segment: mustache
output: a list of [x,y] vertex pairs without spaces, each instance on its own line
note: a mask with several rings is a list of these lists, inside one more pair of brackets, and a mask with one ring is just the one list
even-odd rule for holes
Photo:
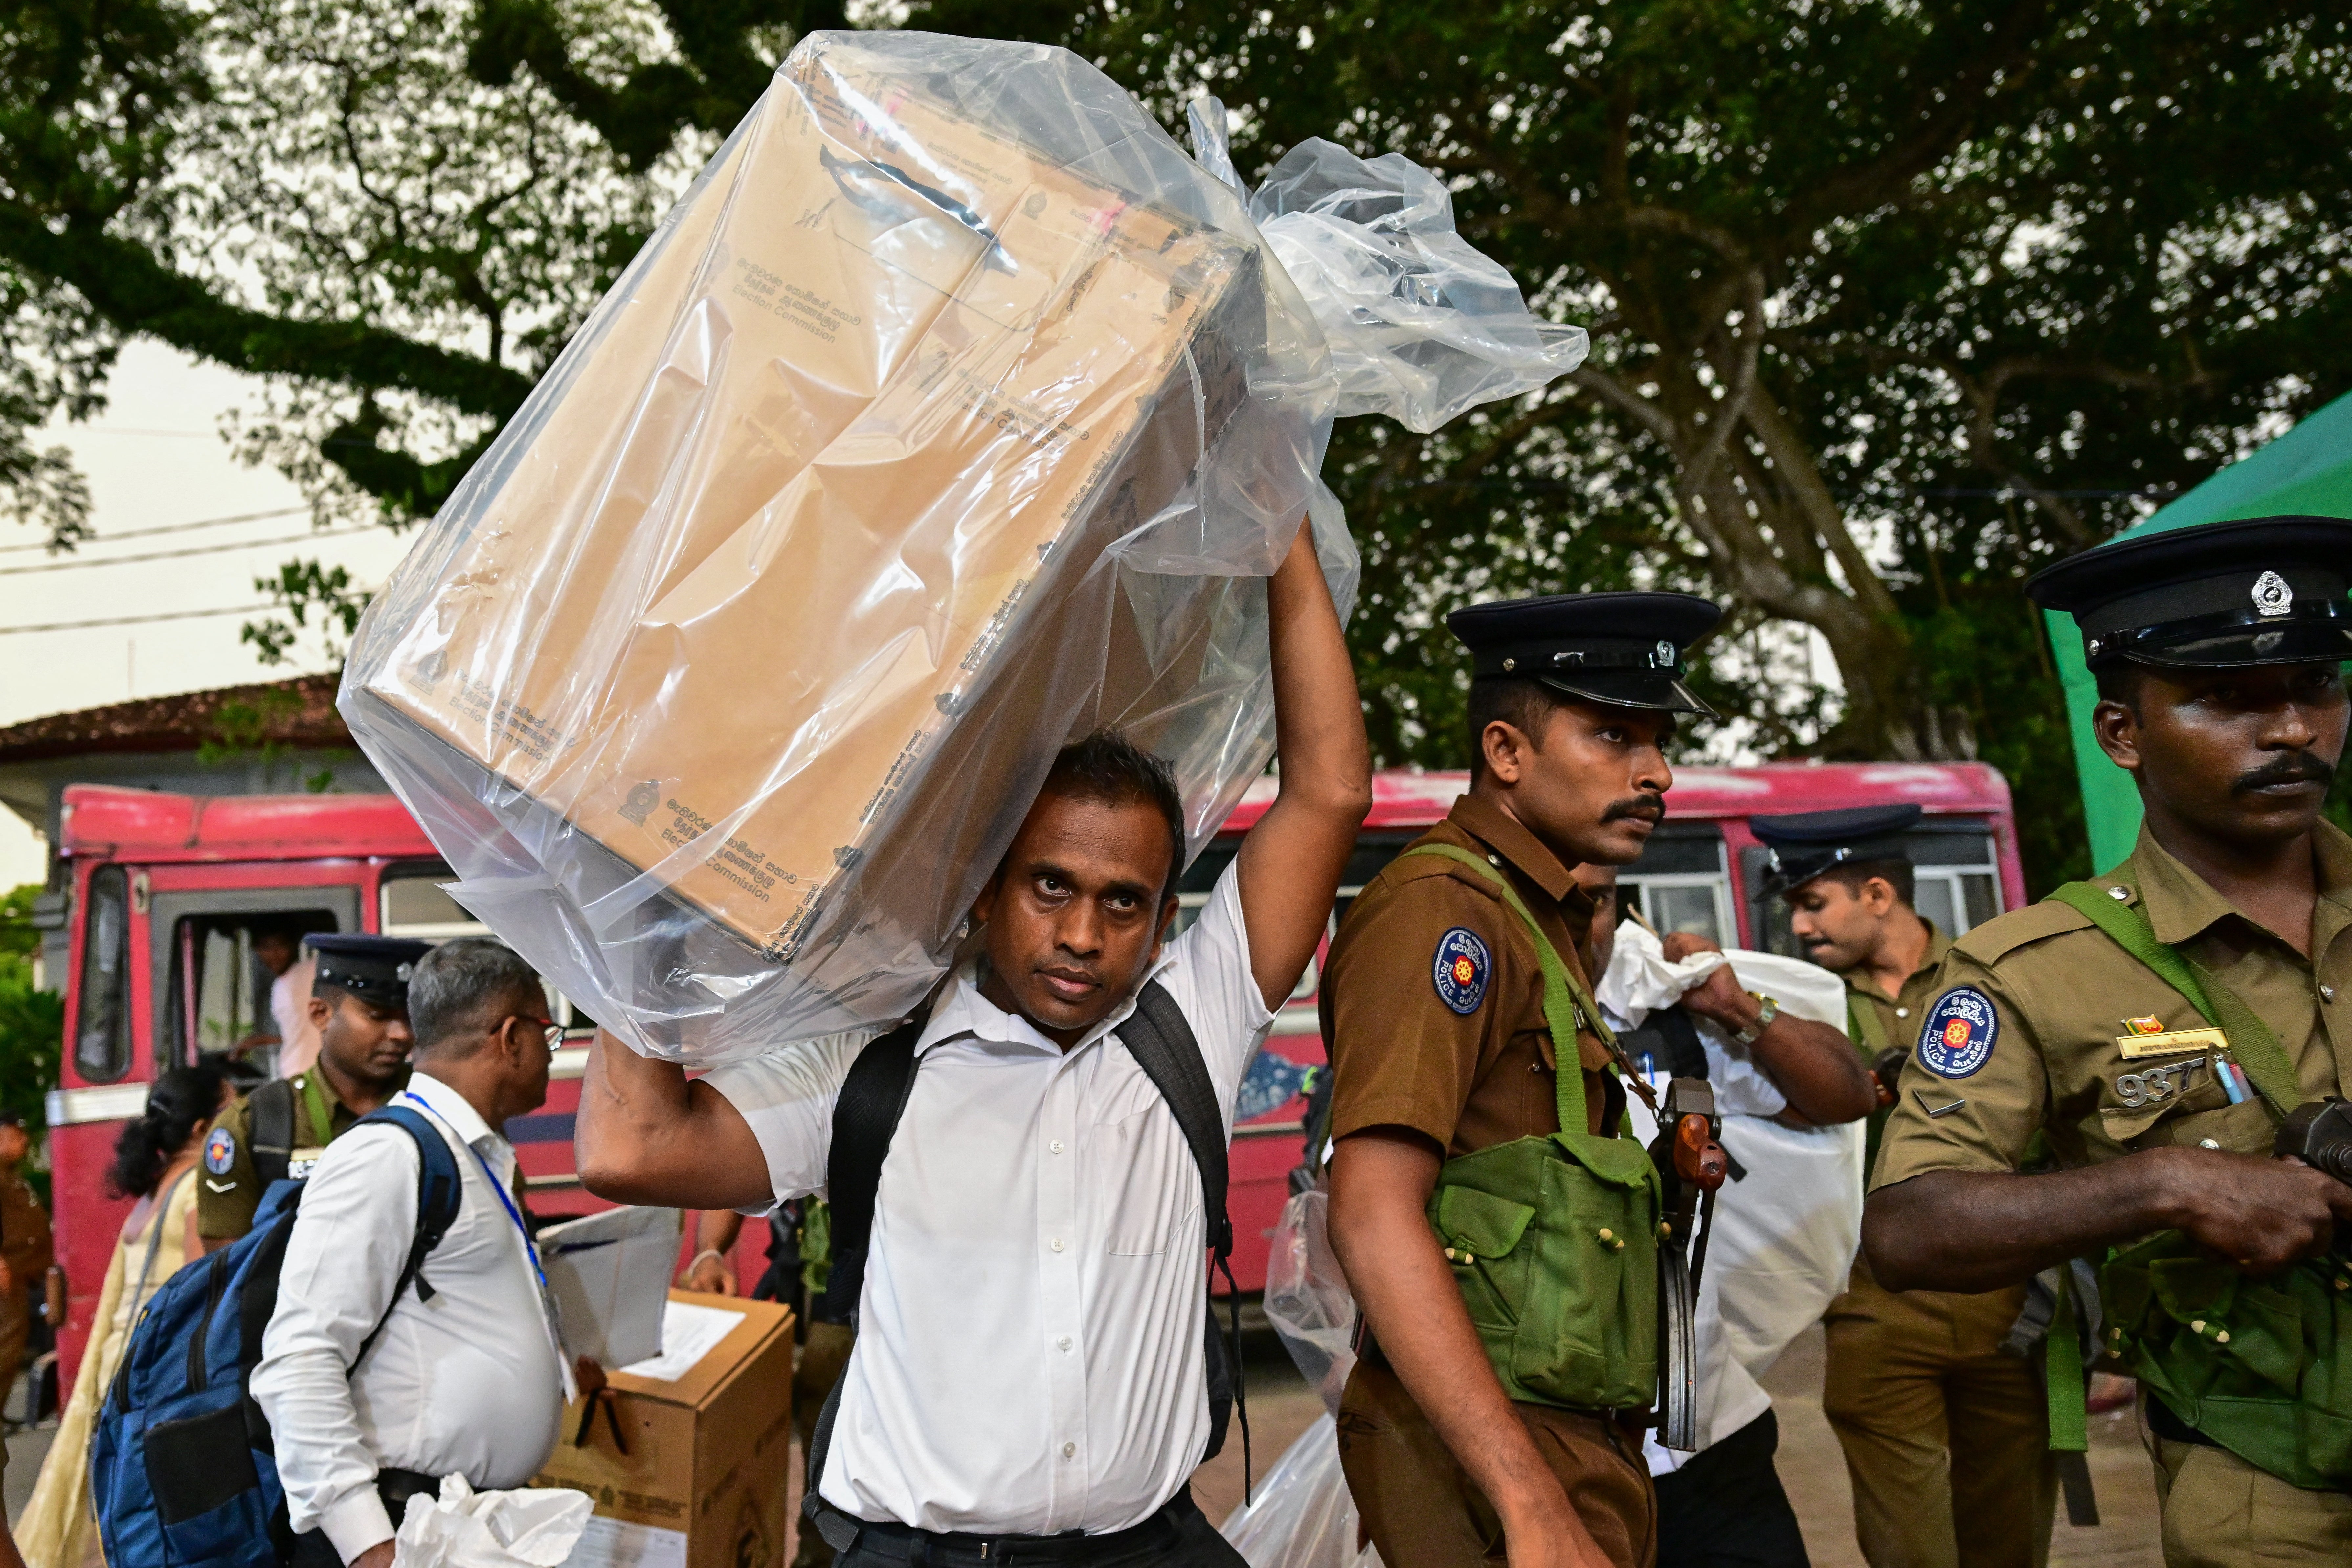
[[1603,824],[1631,817],[1643,817],[1654,823],[1662,821],[1665,812],[1662,795],[1654,794],[1642,794],[1612,803],[1603,811],[1600,819]]
[[2332,786],[2336,769],[2325,760],[2307,752],[2292,752],[2280,754],[2268,763],[2240,776],[2231,786],[2232,794],[2245,793],[2269,786],[2305,783],[2317,784],[2323,790]]

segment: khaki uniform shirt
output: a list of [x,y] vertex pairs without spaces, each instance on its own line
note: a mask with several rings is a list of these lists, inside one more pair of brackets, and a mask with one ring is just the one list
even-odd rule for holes
[[[2009,1172],[2019,1168],[2037,1130],[2046,1130],[2050,1152],[2066,1168],[2096,1163],[2148,1147],[2205,1143],[2253,1155],[2270,1153],[2275,1123],[2256,1095],[2232,1105],[2207,1052],[2125,1055],[2151,1019],[2168,1033],[2209,1026],[2186,999],[2069,906],[2045,900],[1976,927],[1951,946],[1906,1072],[1873,1182],[1882,1187],[1937,1170]],[[2273,1028],[2307,1100],[2342,1094],[2352,1082],[2352,838],[2324,822],[2316,828],[2317,897],[2310,960],[2246,917],[2143,831],[2132,858],[2094,885],[2124,890],[2146,913],[2157,936],[2212,973]]]
[[[1432,856],[1391,861],[1358,896],[1329,951],[1318,1004],[1334,1074],[1330,1134],[1336,1139],[1375,1126],[1402,1127],[1425,1135],[1454,1158],[1527,1136],[1546,1136],[1559,1130],[1553,1046],[1544,1014],[1542,972],[1526,927],[1492,883],[1467,866]],[[1415,844],[1450,844],[1484,857],[1505,872],[1573,973],[1585,973],[1580,949],[1594,909],[1557,858],[1506,812],[1469,795]],[[1617,1125],[1623,1090],[1605,1070],[1612,1055],[1596,1035],[1579,1034],[1590,1131]]]
[[0,1170],[0,1258],[11,1270],[18,1291],[37,1290],[53,1259],[53,1240],[49,1217],[34,1192],[16,1170]]
[[[254,1168],[250,1147],[251,1095],[239,1097],[216,1118],[205,1138],[199,1168],[198,1232],[205,1240],[235,1240],[248,1233],[265,1189]],[[304,1175],[326,1145],[357,1121],[359,1115],[341,1101],[329,1077],[314,1068],[286,1080],[294,1090],[293,1148],[289,1163],[289,1175]],[[307,1085],[314,1077],[327,1113],[324,1139],[320,1137],[309,1101]]]

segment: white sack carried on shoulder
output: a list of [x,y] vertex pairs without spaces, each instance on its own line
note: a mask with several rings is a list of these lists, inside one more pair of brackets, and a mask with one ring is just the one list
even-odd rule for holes
[[1611,963],[1594,989],[1594,999],[1633,1028],[1641,1026],[1652,1010],[1672,1005],[1728,961],[1722,952],[1703,952],[1674,963],[1664,959],[1661,938],[1641,921],[1627,919],[1617,926]]
[[452,892],[591,1016],[640,1052],[703,1066],[906,1016],[950,962],[961,926],[1065,741],[1112,725],[1171,763],[1196,852],[1265,770],[1275,746],[1265,586],[1306,517],[1342,616],[1354,598],[1359,557],[1319,468],[1338,413],[1381,410],[1411,424],[1539,386],[1581,357],[1581,337],[1538,327],[1503,273],[1454,236],[1442,186],[1404,162],[1318,152],[1257,197],[1288,238],[1274,246],[1234,190],[1191,159],[1124,88],[1066,49],[898,31],[811,32],[412,548],[358,628],[338,702],[355,739],[457,871]]
[[461,1475],[443,1479],[437,1500],[419,1494],[410,1498],[394,1540],[394,1568],[558,1568],[569,1559],[592,1514],[593,1501],[587,1493],[564,1488],[537,1488],[475,1492]]

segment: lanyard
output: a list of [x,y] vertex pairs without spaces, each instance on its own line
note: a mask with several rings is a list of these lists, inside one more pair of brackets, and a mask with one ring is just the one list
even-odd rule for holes
[[[476,1158],[483,1172],[487,1182],[524,1242],[529,1260],[543,1297],[549,1288],[535,1243],[513,1201],[479,1150],[460,1136],[459,1140]],[[404,1089],[402,1094],[448,1127],[446,1120],[425,1100],[412,1090]]]

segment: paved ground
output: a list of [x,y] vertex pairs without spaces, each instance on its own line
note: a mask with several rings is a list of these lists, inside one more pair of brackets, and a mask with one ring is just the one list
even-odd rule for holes
[[[1850,1490],[1834,1437],[1820,1411],[1822,1339],[1817,1331],[1797,1342],[1767,1380],[1778,1411],[1782,1438],[1780,1469],[1801,1523],[1815,1568],[1864,1568],[1853,1537]],[[2159,1568],[2155,1502],[2148,1463],[2127,1412],[2093,1417],[2091,1463],[2105,1522],[2099,1529],[2074,1530],[2060,1522],[2052,1549],[2053,1568]],[[1270,1334],[1250,1335],[1249,1385],[1255,1473],[1262,1478],[1292,1441],[1321,1413],[1320,1404],[1294,1371]],[[1195,1476],[1195,1492],[1210,1519],[1221,1521],[1242,1499],[1242,1452],[1237,1428],[1223,1453]],[[6,1509],[13,1521],[28,1495],[50,1434],[35,1430],[7,1439]]]

